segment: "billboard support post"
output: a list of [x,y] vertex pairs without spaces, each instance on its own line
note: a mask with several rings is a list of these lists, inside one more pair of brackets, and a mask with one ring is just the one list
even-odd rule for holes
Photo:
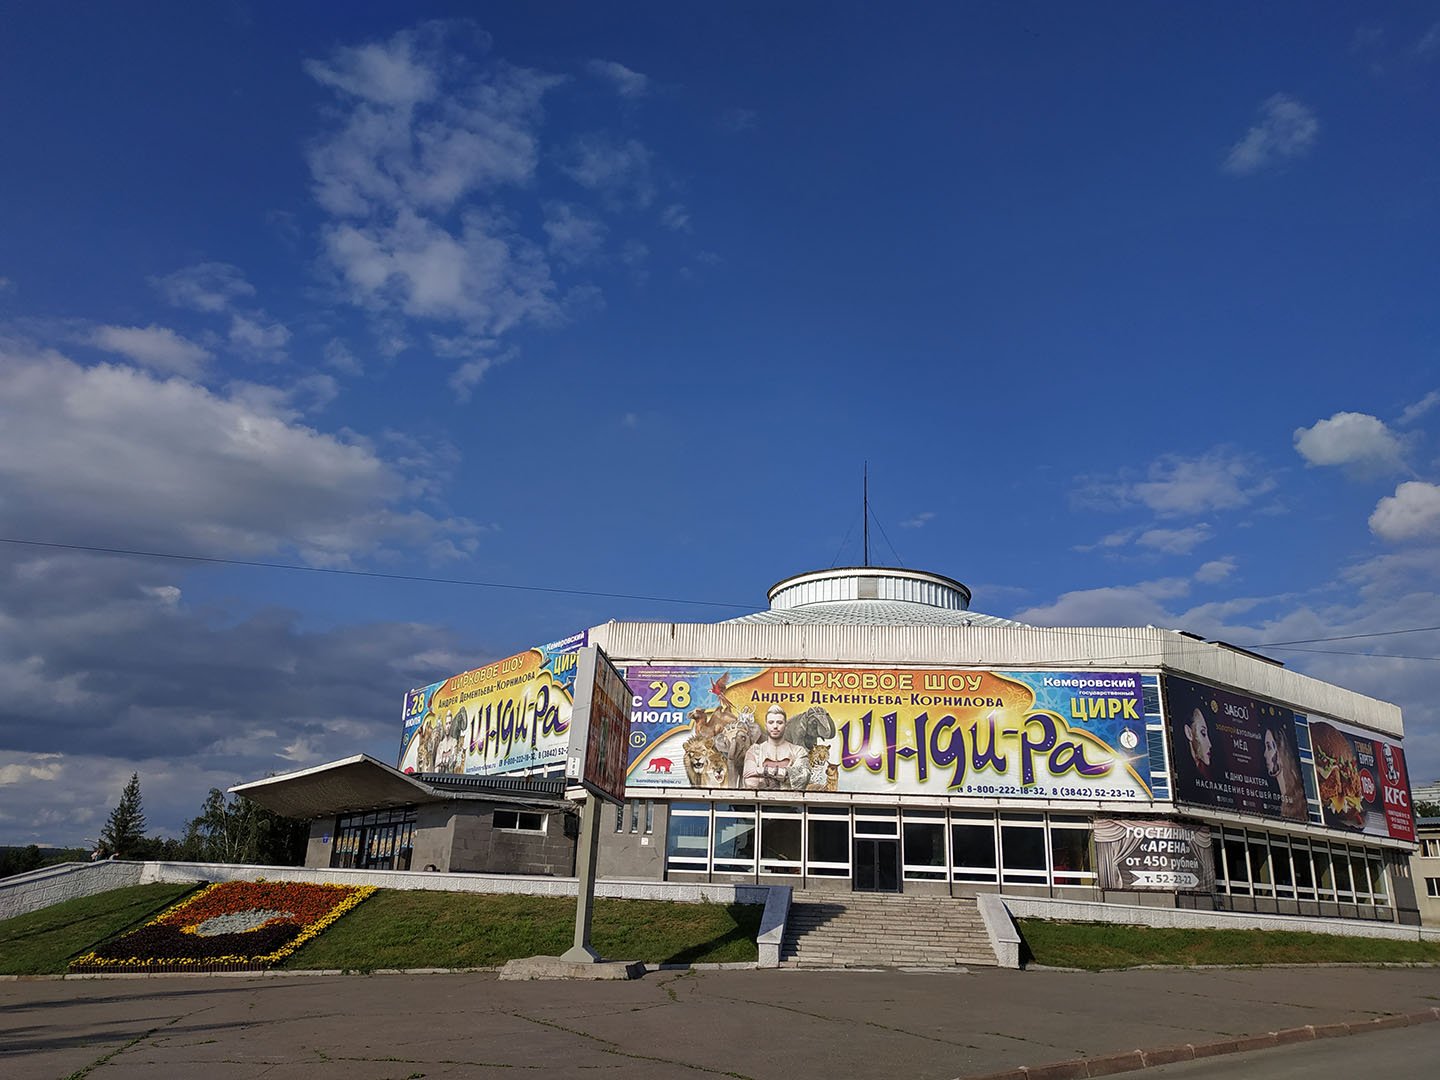
[[623,805],[626,776],[626,751],[629,734],[629,716],[632,696],[624,678],[598,647],[589,645],[579,650],[574,708],[566,767],[569,797],[579,799],[581,820],[576,857],[577,899],[574,945],[559,958],[572,963],[595,964],[600,960],[590,941],[602,800]]
[[580,812],[581,821],[577,852],[577,903],[573,946],[560,956],[563,961],[579,963],[597,963],[600,957],[591,945],[591,927],[593,913],[599,831],[599,797],[590,794],[582,801]]

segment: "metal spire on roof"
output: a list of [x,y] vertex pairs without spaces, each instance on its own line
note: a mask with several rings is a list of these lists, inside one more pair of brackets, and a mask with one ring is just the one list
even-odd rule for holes
[[869,521],[868,498],[868,459],[864,462],[863,475],[863,496],[862,505],[864,528],[864,539],[863,543],[864,557],[864,567],[870,567],[869,546]]

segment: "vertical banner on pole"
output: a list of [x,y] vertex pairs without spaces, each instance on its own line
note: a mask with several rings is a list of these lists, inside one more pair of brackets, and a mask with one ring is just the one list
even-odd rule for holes
[[587,646],[579,651],[566,769],[567,784],[572,790],[577,786],[612,803],[623,803],[626,780],[632,694],[620,672],[598,646]]
[[580,650],[566,768],[567,796],[581,799],[581,830],[577,853],[577,905],[574,943],[560,959],[581,963],[595,963],[600,959],[590,943],[599,829],[599,801],[624,804],[632,694],[618,670],[597,646],[588,646]]

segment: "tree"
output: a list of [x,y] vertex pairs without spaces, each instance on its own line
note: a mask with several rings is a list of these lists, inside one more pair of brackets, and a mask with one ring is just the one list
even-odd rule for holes
[[308,831],[307,823],[284,818],[238,795],[227,798],[219,788],[211,788],[200,815],[190,821],[180,846],[182,857],[198,861],[271,865],[298,865],[303,862]]
[[99,840],[102,853],[130,859],[140,853],[146,829],[146,822],[142,806],[138,774],[132,772],[132,777],[123,790],[119,803],[111,812],[101,832]]
[[23,848],[17,847],[0,848],[0,878],[32,871],[43,865],[43,856],[38,846],[33,843]]

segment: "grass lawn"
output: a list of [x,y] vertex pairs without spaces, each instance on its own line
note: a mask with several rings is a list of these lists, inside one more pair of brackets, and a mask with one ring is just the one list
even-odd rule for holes
[[1281,931],[1182,929],[1021,919],[1020,932],[1035,964],[1100,971],[1149,964],[1182,965],[1250,965],[1312,963],[1371,963],[1440,962],[1440,942],[1406,941]]
[[150,918],[195,888],[194,884],[152,884],[123,888],[68,901],[24,915],[0,922],[0,974],[21,975],[64,973],[70,959],[99,942]]
[[[393,890],[380,890],[283,963],[283,968],[361,970],[432,967],[447,968],[489,966],[532,955],[559,955],[573,944],[575,899],[549,897]],[[756,905],[699,904],[598,898],[592,924],[592,945],[604,958],[679,963],[753,961],[757,958],[756,939],[762,908]]]

